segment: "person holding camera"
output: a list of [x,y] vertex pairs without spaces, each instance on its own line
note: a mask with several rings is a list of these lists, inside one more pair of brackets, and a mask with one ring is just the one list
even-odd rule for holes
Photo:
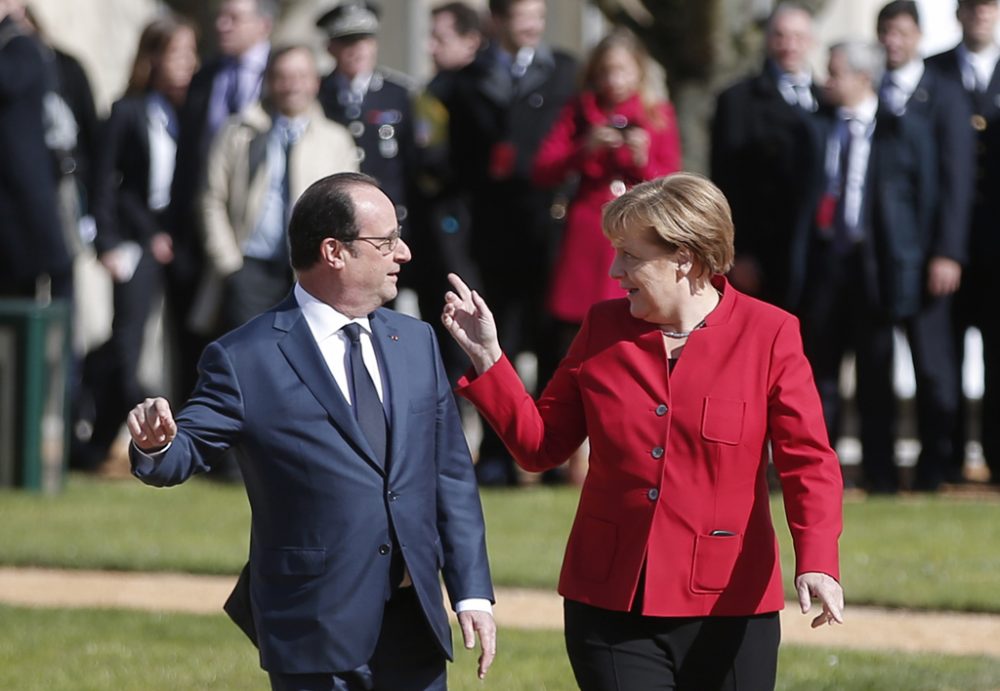
[[546,301],[547,312],[557,321],[559,354],[565,353],[590,307],[597,302],[622,296],[622,291],[608,273],[614,253],[601,232],[601,207],[640,182],[680,170],[681,148],[673,109],[669,101],[654,99],[646,87],[647,53],[637,38],[626,30],[611,32],[593,49],[584,68],[581,92],[568,104],[542,144],[535,159],[533,175],[535,182],[544,186],[558,186],[575,176],[579,181],[568,206],[565,231]]

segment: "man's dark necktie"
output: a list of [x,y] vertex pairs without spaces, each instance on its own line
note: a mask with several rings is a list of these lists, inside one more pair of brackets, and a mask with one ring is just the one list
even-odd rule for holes
[[225,93],[225,103],[229,114],[234,114],[240,111],[242,106],[240,90],[240,68],[238,62],[234,62],[230,68],[229,79]]
[[342,328],[350,340],[348,359],[353,407],[358,423],[374,451],[379,464],[385,467],[387,436],[385,412],[372,379],[363,361],[360,338],[361,326],[356,323],[349,323]]

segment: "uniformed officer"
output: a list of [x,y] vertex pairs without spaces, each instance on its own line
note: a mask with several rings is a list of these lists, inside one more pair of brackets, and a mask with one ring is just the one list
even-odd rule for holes
[[318,18],[317,24],[328,36],[328,51],[336,61],[335,70],[322,81],[319,98],[327,117],[347,127],[357,142],[361,171],[377,179],[385,192],[394,203],[404,234],[408,231],[406,223],[410,193],[407,170],[415,170],[416,158],[413,134],[412,104],[408,80],[402,75],[392,74],[377,65],[378,52],[379,8],[371,2],[353,0],[341,3]]
[[[1000,288],[997,266],[1000,261],[1000,235],[995,231],[1000,217],[1000,203],[995,192],[1000,180],[1000,46],[995,37],[1000,18],[1000,3],[996,0],[958,0],[956,14],[962,29],[962,41],[952,49],[927,59],[927,65],[967,93],[973,113],[968,126],[976,133],[975,195],[971,218],[969,258],[955,302],[953,317],[956,352],[961,362],[964,351],[965,332],[971,326],[979,327],[983,338],[984,389],[979,419],[983,454],[990,471],[990,482],[1000,485],[1000,428],[995,423],[1000,410],[1000,314],[983,296],[996,295]],[[967,419],[973,415],[964,399],[963,415],[956,427],[952,464],[946,479],[955,482],[962,482],[968,427]]]

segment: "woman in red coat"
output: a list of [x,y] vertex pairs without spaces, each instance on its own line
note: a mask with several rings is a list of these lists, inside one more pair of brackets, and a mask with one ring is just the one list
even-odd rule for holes
[[459,393],[473,402],[526,470],[541,471],[560,465],[587,435],[591,439],[590,464],[566,552],[558,590],[564,597],[567,648],[577,681],[584,690],[651,689],[771,689],[775,684],[779,630],[778,612],[784,604],[777,544],[771,521],[766,473],[770,455],[779,476],[795,552],[795,585],[803,613],[817,597],[823,606],[812,626],[842,621],[843,592],[839,583],[838,541],[842,525],[842,481],[838,459],[830,447],[812,374],[802,349],[798,322],[791,314],[735,291],[723,277],[733,260],[733,228],[729,207],[718,188],[698,175],[679,174],[640,184],[608,205],[603,226],[616,255],[609,271],[626,297],[597,304],[589,312],[568,353],[536,404],[499,348],[495,325],[486,303],[456,276],[441,319],[474,363],[475,377],[460,382]]
[[564,352],[590,307],[595,303],[623,295],[618,285],[607,276],[614,252],[601,233],[601,207],[637,183],[677,171],[681,165],[681,151],[673,108],[667,101],[655,101],[644,88],[648,58],[640,42],[629,32],[620,30],[608,35],[594,48],[585,67],[582,92],[567,105],[539,149],[534,166],[534,181],[543,186],[558,186],[574,176],[578,178],[577,192],[569,204],[564,236],[546,303],[550,314],[563,324]]

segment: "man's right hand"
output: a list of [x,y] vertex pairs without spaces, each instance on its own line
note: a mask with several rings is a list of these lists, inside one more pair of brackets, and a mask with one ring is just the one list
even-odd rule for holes
[[163,397],[148,398],[136,406],[129,412],[126,422],[134,444],[138,449],[146,453],[154,453],[160,450],[168,444],[176,437],[177,429],[168,401]]

